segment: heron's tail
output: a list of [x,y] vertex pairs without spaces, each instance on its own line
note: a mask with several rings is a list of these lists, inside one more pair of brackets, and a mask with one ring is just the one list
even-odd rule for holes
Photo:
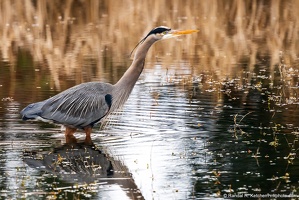
[[20,113],[22,115],[22,119],[24,120],[35,119],[39,117],[40,117],[40,116],[42,112],[42,108],[45,102],[43,101],[41,102],[33,103],[24,108]]

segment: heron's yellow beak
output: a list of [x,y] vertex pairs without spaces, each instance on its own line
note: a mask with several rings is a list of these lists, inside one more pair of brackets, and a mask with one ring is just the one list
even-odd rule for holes
[[199,30],[173,30],[169,31],[166,35],[164,35],[162,39],[166,39],[175,37],[183,35],[188,34],[199,32]]
[[170,33],[173,35],[182,35],[194,33],[199,32],[199,30],[174,30],[174,31]]

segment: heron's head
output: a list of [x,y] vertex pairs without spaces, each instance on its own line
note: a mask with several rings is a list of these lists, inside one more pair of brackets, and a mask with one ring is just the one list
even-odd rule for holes
[[197,30],[172,30],[171,28],[164,26],[160,26],[151,30],[136,46],[133,50],[132,49],[131,55],[135,49],[146,40],[148,39],[152,39],[153,42],[160,40],[171,38],[179,36],[194,33],[199,31]]
[[151,30],[143,40],[143,42],[146,38],[150,37],[154,37],[157,40],[161,40],[175,37],[187,34],[192,34],[190,33],[198,32],[198,30],[173,30],[170,28],[164,26],[160,26]]

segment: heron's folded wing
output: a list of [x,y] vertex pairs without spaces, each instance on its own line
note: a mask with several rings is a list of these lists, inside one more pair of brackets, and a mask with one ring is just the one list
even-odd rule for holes
[[[80,87],[74,87],[67,90],[49,99],[42,108],[42,112],[41,117],[47,119],[52,120],[57,123],[68,125],[76,127],[84,127],[90,125],[92,125],[97,122],[107,114],[109,110],[110,106],[107,102],[107,95],[104,90],[102,90],[98,87],[92,87],[91,85],[87,85],[81,84]],[[109,98],[112,98],[110,94]]]

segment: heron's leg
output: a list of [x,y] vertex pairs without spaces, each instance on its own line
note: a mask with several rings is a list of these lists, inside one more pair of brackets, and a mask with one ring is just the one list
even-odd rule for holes
[[77,129],[75,128],[66,127],[65,134],[66,135],[73,135]]
[[91,144],[92,142],[91,137],[92,127],[85,127],[84,130],[86,134],[85,141],[86,144]]
[[77,141],[74,135],[73,136],[74,132],[75,134],[76,128],[74,128],[66,127],[65,134],[66,143],[76,143]]

